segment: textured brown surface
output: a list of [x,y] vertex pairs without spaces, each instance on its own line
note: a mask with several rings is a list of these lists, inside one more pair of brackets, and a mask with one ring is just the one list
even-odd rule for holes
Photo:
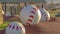
[[[57,18],[57,20],[52,22],[48,21],[38,23],[40,24],[34,25],[29,25],[31,26],[24,25],[26,30],[26,34],[60,34],[60,18]],[[0,33],[1,34],[5,34],[5,30],[1,30]]]

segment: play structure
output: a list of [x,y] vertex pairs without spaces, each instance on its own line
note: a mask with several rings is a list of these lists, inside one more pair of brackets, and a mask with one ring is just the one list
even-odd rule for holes
[[21,20],[23,24],[38,24],[41,18],[41,14],[39,9],[37,9],[39,8],[33,5],[28,5],[24,7],[23,8],[20,13],[20,20]]
[[50,20],[50,16],[49,12],[45,9],[44,8],[40,8],[41,16],[41,20],[39,21],[45,21],[48,20],[46,21]]
[[23,25],[21,23],[17,22],[11,22],[6,28],[6,34],[25,34],[25,29]]
[[[6,17],[11,17],[12,16],[18,15],[18,13],[19,13],[19,18],[21,21],[20,21],[21,23],[15,21],[15,22],[14,21],[8,24],[6,28],[6,34],[25,34],[25,29],[24,26],[22,24],[29,26],[30,25],[38,24],[40,21],[46,21],[46,20],[50,20],[50,14],[48,13],[48,11],[46,11],[44,8],[41,9],[41,8],[38,7],[37,6],[31,3],[31,1],[29,2],[28,1],[25,1],[25,2],[22,0],[21,2],[24,3],[24,6],[23,7],[20,7],[20,2],[18,1],[18,4],[14,5],[14,3],[13,4],[10,4],[11,3],[7,4],[8,2],[6,1],[6,3],[5,3],[5,9],[3,9],[4,10],[5,10],[4,13],[1,14],[4,14],[4,16],[6,16]],[[3,21],[3,19],[2,20],[3,16],[1,18],[0,24],[2,24]],[[38,2],[35,2],[35,0],[34,0],[34,3],[38,3]],[[2,6],[0,12],[2,12]],[[16,9],[18,7],[18,9]],[[23,23],[21,24],[21,23]],[[16,7],[17,6],[17,7]],[[18,7],[19,6],[19,7]],[[19,12],[18,11],[19,11]],[[27,24],[28,24],[28,25]]]

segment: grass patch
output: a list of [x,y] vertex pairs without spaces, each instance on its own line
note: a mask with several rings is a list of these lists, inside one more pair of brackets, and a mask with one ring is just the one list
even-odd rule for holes
[[2,25],[0,25],[0,30],[1,30],[5,29],[10,22],[13,22],[11,21],[4,21]]
[[55,17],[56,13],[50,13],[51,18],[52,17]]
[[1,30],[5,29],[7,25],[8,25],[10,21],[4,21],[2,25],[0,25],[0,30]]
[[55,16],[57,12],[57,10],[55,11],[48,10],[48,12],[49,12],[51,17],[55,17]]

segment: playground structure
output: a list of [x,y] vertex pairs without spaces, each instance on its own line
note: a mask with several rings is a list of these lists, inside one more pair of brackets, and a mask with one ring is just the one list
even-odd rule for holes
[[23,8],[20,13],[20,20],[21,20],[23,24],[38,24],[41,18],[41,14],[39,9],[37,9],[39,8],[33,5],[29,5],[31,4],[27,5],[24,7]]
[[[18,9],[15,9],[16,8],[16,5],[14,3],[12,4],[9,3],[8,5],[7,3],[2,3],[3,5],[5,5],[5,9],[3,8],[3,10],[6,10],[4,11],[4,16],[9,17],[18,15],[18,13],[21,14],[20,12],[22,10],[22,8],[28,6],[28,8],[25,8],[26,10],[25,11],[27,13],[23,14],[24,11],[22,13],[23,15],[21,16],[19,15],[20,16],[19,18],[22,19],[25,17],[24,15],[28,15],[26,16],[28,19],[31,19],[27,17],[30,15],[29,13],[31,12],[29,12],[28,8],[32,10],[31,8],[29,7],[30,5],[33,5],[34,3],[31,3],[31,2],[28,3],[28,2],[27,3],[25,2],[25,3],[23,3],[25,5],[21,7],[19,2],[19,4],[17,4]],[[35,11],[36,14],[34,14],[34,16],[32,17],[32,16],[30,16],[32,18],[34,17],[34,19],[32,19],[32,21],[31,20],[27,20],[30,21],[31,23],[29,23],[27,26],[29,26],[29,24],[36,24],[39,23],[41,17],[41,13],[38,12],[41,12],[38,10],[39,8],[35,8],[35,7],[33,7]],[[13,25],[12,29],[15,28]],[[8,30],[10,30],[8,29],[7,31],[7,34],[8,34]],[[11,33],[13,34],[13,32],[9,31]],[[42,8],[43,8],[43,4],[42,4]],[[23,22],[26,23],[26,21]],[[14,32],[14,34],[17,34]],[[13,23],[14,25],[16,24]],[[18,12],[17,14],[16,12]],[[31,15],[33,15],[32,13]],[[22,17],[22,18],[20,18],[20,17]],[[15,10],[18,10],[18,11]],[[11,10],[9,11],[9,10]],[[49,17],[49,18],[51,18]],[[26,20],[24,19],[24,20]],[[21,31],[19,30],[19,31]],[[7,7],[7,8],[6,8]],[[9,9],[8,9],[9,8]],[[18,9],[19,9],[19,10]],[[19,11],[19,12],[18,11]],[[37,11],[37,12],[36,11]],[[28,13],[27,12],[28,12]],[[43,18],[44,19],[44,18]],[[23,21],[23,20],[22,20]],[[23,23],[22,23],[23,24]],[[10,27],[11,27],[11,26]],[[14,30],[13,30],[14,31]]]
[[6,34],[25,34],[25,28],[21,23],[17,22],[11,22],[6,28]]
[[[2,9],[4,11],[4,17],[13,17],[13,16],[17,16],[17,15],[21,17],[24,15],[20,16],[20,12],[22,10],[22,8],[28,6],[28,5],[34,5],[35,3],[41,3],[42,4],[41,6],[41,8],[45,8],[43,7],[43,3],[46,3],[46,1],[45,0],[41,0],[41,1],[40,0],[37,0],[37,2],[35,0],[29,1],[28,0],[25,1],[25,0],[24,1],[23,0],[20,1],[20,0],[17,1],[15,0],[16,2],[12,1],[12,0],[9,1],[4,1],[5,2],[1,1],[1,4],[2,4]],[[41,19],[42,21],[49,20],[50,19],[50,15],[45,18],[45,16],[48,15],[46,14],[45,16],[43,16],[43,18]],[[42,10],[42,11],[40,10],[41,11],[41,14],[42,14],[42,12],[46,12],[47,13],[45,10]],[[38,7],[40,9],[40,7]],[[26,8],[26,9],[28,9]],[[40,17],[42,16],[42,15]],[[36,5],[35,5],[36,6]],[[45,14],[45,13],[44,13]],[[26,16],[27,17],[27,16]],[[38,17],[38,16],[37,16]],[[7,18],[6,18],[7,19]],[[48,18],[48,19],[47,19]],[[43,20],[42,19],[43,19]]]

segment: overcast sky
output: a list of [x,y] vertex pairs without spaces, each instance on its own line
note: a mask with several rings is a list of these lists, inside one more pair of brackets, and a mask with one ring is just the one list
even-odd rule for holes
[[53,1],[53,3],[60,3],[60,0],[46,0],[48,3],[52,3],[50,2]]

